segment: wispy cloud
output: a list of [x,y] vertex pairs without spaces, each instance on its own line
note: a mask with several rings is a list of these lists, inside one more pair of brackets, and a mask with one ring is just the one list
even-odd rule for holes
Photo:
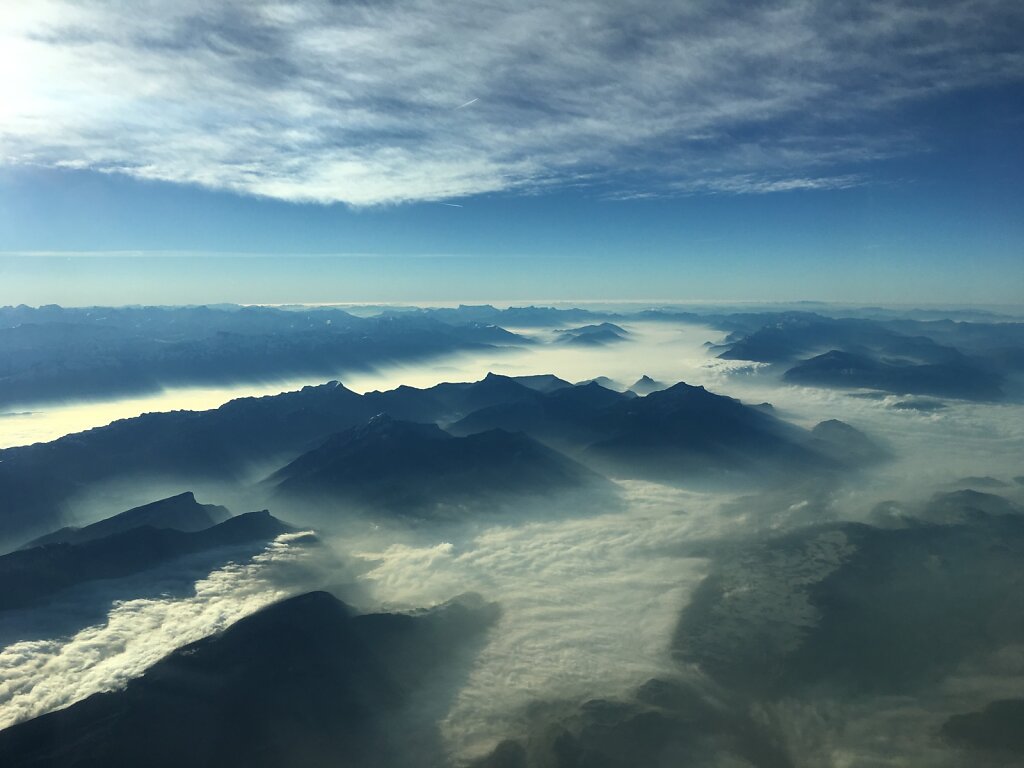
[[6,10],[0,46],[0,162],[100,170],[288,200],[366,205],[427,200],[643,175],[653,190],[681,185],[735,193],[838,186],[833,166],[907,150],[908,136],[891,131],[893,110],[938,93],[1020,78],[1024,62],[1018,43],[1024,12],[1018,3],[989,0],[908,4],[869,0],[839,5],[796,2],[662,4],[649,0],[446,4],[433,0],[401,2],[227,2],[212,6],[192,0],[120,4],[39,0]]
[[241,618],[298,590],[281,577],[310,555],[304,546],[311,534],[307,532],[281,535],[263,551],[246,563],[230,563],[195,584],[195,596],[187,598],[162,597],[115,601],[104,624],[86,627],[68,638],[24,640],[0,649],[0,728],[64,707],[98,692],[116,690],[178,647],[220,631]]
[[667,646],[679,611],[706,570],[706,561],[675,556],[671,547],[685,540],[721,531],[729,524],[716,519],[717,500],[647,483],[622,483],[631,505],[629,513],[491,528],[460,544],[428,542],[418,546],[391,544],[381,551],[356,553],[374,567],[364,577],[374,599],[403,606],[439,603],[467,589],[499,599],[503,615],[441,727],[449,748],[461,759],[476,757],[526,727],[523,717],[536,698],[583,700],[596,696],[625,696],[635,686],[672,667]]

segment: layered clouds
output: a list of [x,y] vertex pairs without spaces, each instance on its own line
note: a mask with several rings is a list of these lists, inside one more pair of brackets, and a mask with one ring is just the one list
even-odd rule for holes
[[618,196],[694,192],[733,193],[845,187],[865,182],[864,162],[927,147],[915,126],[893,117],[923,99],[975,85],[1013,82],[1024,69],[1017,41],[1024,17],[1018,4],[993,0],[930,3],[711,3],[601,2],[438,3],[434,0],[403,2],[109,3],[42,0],[7,10],[0,44],[0,162],[84,168],[282,199],[364,205],[450,198],[506,190],[530,191],[550,185],[591,184]]

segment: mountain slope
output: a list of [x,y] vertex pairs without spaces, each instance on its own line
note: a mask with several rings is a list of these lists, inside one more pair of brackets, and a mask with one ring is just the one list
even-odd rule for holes
[[820,470],[840,467],[833,457],[816,449],[810,434],[779,419],[761,409],[683,383],[639,397],[633,393],[623,394],[592,383],[562,390],[527,401],[493,406],[473,413],[449,427],[454,434],[468,435],[487,429],[522,430],[533,437],[567,452],[600,470],[621,476],[670,481],[744,473],[769,473],[783,468]]
[[83,527],[66,527],[28,543],[25,548],[60,543],[82,543],[143,526],[158,528],[168,528],[187,532],[198,531],[224,521],[230,517],[229,511],[223,506],[197,503],[194,493],[190,491],[141,506]]
[[28,606],[62,589],[93,580],[117,578],[140,572],[183,555],[250,542],[268,541],[292,529],[263,510],[233,517],[212,527],[197,532],[188,532],[145,525],[79,543],[56,543],[20,550],[0,557],[0,610]]
[[[176,650],[118,692],[95,695],[78,703],[0,732],[0,764],[26,766],[175,766],[311,767],[337,764],[363,766],[430,764],[440,751],[433,728],[403,718],[403,708],[417,691],[428,687],[437,710],[443,714],[455,674],[496,617],[496,607],[464,599],[420,615],[387,614],[354,616],[349,608],[326,592],[313,592],[282,601],[240,620],[223,632]],[[418,753],[401,755],[400,744]]]
[[454,511],[469,505],[478,510],[507,500],[589,487],[601,483],[601,477],[521,433],[491,430],[466,437],[453,437],[435,425],[396,421],[382,414],[362,426],[340,433],[275,473],[268,480],[280,496],[302,499],[327,499],[396,512],[427,516]]

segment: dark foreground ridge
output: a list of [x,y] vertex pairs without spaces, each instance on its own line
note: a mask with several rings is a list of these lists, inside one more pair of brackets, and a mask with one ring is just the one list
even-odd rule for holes
[[279,602],[235,623],[223,632],[181,648],[160,661],[120,691],[94,695],[78,703],[0,732],[0,765],[103,768],[112,766],[193,767],[231,766],[317,768],[327,765],[373,766],[432,765],[440,758],[435,728],[406,717],[412,696],[427,687],[442,714],[459,674],[497,615],[495,606],[467,597],[418,615],[380,614],[356,616],[348,607],[326,592],[312,592]]

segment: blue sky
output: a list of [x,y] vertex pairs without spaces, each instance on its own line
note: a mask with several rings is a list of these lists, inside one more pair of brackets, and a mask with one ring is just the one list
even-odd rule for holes
[[2,303],[117,303],[617,299],[1024,303],[1024,56],[1020,48],[1024,9],[1012,2],[850,3],[759,2],[755,3],[496,3],[224,3],[211,13],[203,3],[76,3],[42,0],[14,12],[0,39],[0,293]]

